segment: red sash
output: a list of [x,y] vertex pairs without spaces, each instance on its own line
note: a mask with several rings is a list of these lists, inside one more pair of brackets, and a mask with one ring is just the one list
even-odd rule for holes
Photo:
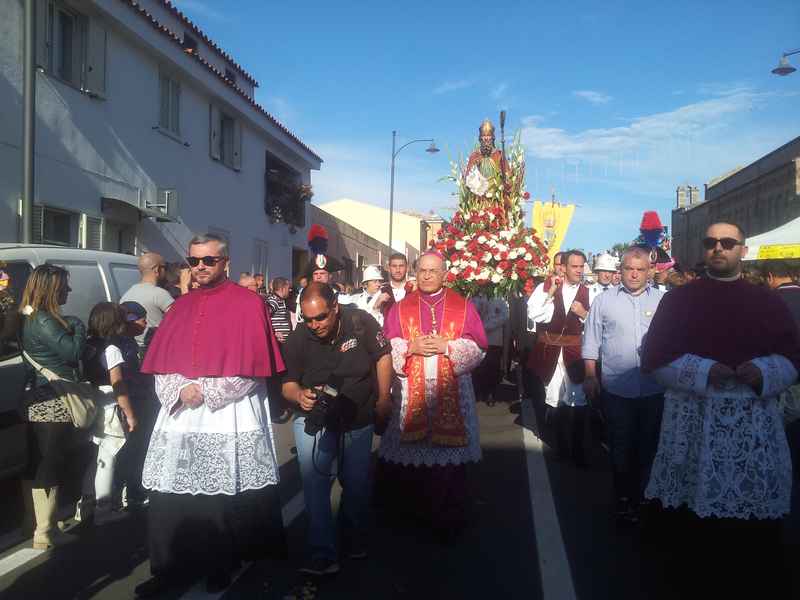
[[[401,441],[406,442],[416,442],[426,438],[430,427],[432,442],[437,445],[457,447],[467,445],[467,434],[460,408],[459,384],[450,359],[442,355],[437,355],[436,397],[438,401],[432,421],[429,427],[425,394],[425,357],[418,355],[409,355],[403,369],[408,379],[408,398],[406,411],[401,424]],[[443,311],[439,332],[450,341],[462,337],[466,316],[466,299],[449,290],[444,290]],[[421,328],[421,310],[429,310],[420,299],[420,294],[416,292],[405,297],[398,305],[399,317],[403,338],[409,342],[425,335]]]

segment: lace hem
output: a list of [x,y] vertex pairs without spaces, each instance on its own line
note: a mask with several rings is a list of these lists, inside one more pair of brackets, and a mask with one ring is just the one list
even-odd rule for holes
[[476,369],[483,359],[485,354],[475,342],[469,339],[464,338],[461,338],[448,342],[448,354],[456,376],[460,376]]
[[775,398],[757,399],[750,388],[740,385],[730,390],[711,390],[705,395],[669,390],[666,394],[660,441],[645,494],[649,498],[657,498],[667,507],[686,506],[701,517],[776,519],[788,514],[790,508],[792,465],[782,421]]
[[153,431],[142,477],[144,487],[159,492],[186,494],[218,494],[233,495],[244,491],[277,484],[279,480],[276,461],[267,432],[260,430],[236,433],[206,433]]

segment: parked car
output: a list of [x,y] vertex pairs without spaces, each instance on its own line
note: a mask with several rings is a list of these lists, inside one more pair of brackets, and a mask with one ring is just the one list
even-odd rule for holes
[[[66,305],[62,307],[63,314],[76,316],[86,323],[94,305],[102,301],[118,302],[120,298],[139,278],[136,257],[130,255],[48,245],[7,244],[0,244],[0,259],[7,263],[6,271],[10,278],[10,288],[18,304],[30,274],[34,268],[42,264],[53,264],[64,267],[69,271],[71,292]],[[0,481],[16,476],[24,469],[27,453],[25,429],[19,418],[23,395],[24,373],[20,349],[14,340],[0,348],[0,432]]]

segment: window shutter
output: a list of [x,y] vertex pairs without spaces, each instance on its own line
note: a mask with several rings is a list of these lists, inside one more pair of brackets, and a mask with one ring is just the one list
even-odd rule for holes
[[242,150],[242,128],[240,119],[236,119],[233,123],[233,155],[232,166],[236,171],[241,170]]
[[84,214],[85,220],[85,233],[84,248],[92,250],[102,250],[103,220],[100,218],[90,217]]
[[181,86],[179,82],[172,80],[172,88],[173,92],[171,98],[171,117],[170,122],[173,133],[180,135],[181,131],[180,124],[180,106]]
[[32,237],[32,243],[42,243],[43,237],[43,228],[44,218],[43,214],[44,208],[40,205],[34,205],[32,215],[33,228]]
[[167,130],[170,128],[170,82],[167,76],[163,74],[160,74],[160,104],[159,125],[162,129]]
[[210,122],[209,126],[210,142],[210,157],[215,160],[220,160],[221,152],[220,119],[220,112],[218,108],[212,104],[210,107]]
[[88,23],[87,46],[87,57],[85,79],[85,88],[89,93],[100,97],[104,97],[106,92],[106,56],[107,34],[106,30],[97,18],[91,18]]
[[37,66],[47,71],[51,70],[50,59],[50,45],[52,37],[48,27],[50,20],[51,3],[48,1],[43,2],[34,2],[36,35],[35,48],[35,61]]

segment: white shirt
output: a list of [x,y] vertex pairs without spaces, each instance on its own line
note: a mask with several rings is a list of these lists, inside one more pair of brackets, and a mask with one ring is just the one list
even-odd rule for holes
[[[548,293],[544,291],[544,283],[541,283],[534,291],[528,301],[528,318],[535,323],[549,323],[552,319],[554,312],[554,305],[553,298]],[[561,288],[562,297],[565,309],[568,313],[572,304],[575,300],[581,284],[571,284],[565,281]]]
[[597,296],[602,293],[615,287],[612,283],[608,284],[604,286],[598,282],[589,287],[589,292],[590,304],[592,304]]
[[396,287],[394,281],[392,281],[391,284],[392,291],[394,296],[395,302],[399,302],[404,299],[406,295],[405,286],[405,281],[398,287]]
[[351,298],[356,307],[365,311],[375,318],[379,325],[383,326],[384,318],[382,311],[374,307],[381,294],[380,290],[372,295],[368,295],[366,291],[365,291],[358,295]]

